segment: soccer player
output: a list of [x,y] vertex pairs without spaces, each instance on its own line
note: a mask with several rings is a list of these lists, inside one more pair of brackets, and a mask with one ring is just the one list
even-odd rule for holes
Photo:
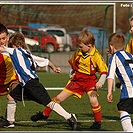
[[[16,104],[15,102],[12,98],[9,93],[10,93],[10,91],[14,89],[18,84],[19,82],[18,83],[18,78],[12,64],[11,58],[10,58],[8,53],[0,53],[0,96],[7,95],[8,102],[7,104],[6,113],[6,117],[7,121],[5,125],[3,126],[10,127],[14,127],[14,123],[13,125],[14,120],[14,116],[15,112],[16,108]],[[9,36],[10,36],[7,29],[5,25],[1,24],[0,25],[0,46],[5,45],[3,46],[8,46],[8,44]],[[14,113],[12,113],[13,111]]]
[[[72,75],[71,79],[68,82],[64,89],[56,96],[53,99],[55,102],[60,103],[64,101],[66,99],[71,96],[73,96],[77,98],[81,98],[85,91],[86,94],[87,93],[93,114],[94,114],[94,123],[89,127],[92,129],[100,129],[101,127],[102,115],[101,110],[101,106],[99,102],[98,101],[98,97],[97,99],[98,94],[97,90],[100,89],[105,82],[108,69],[105,62],[103,58],[98,51],[95,46],[95,39],[93,34],[87,30],[84,30],[84,31],[80,33],[78,39],[78,43],[79,49],[76,50],[69,61],[67,62],[69,62],[72,69],[71,73]],[[37,121],[41,119],[47,119],[49,116],[51,111],[53,111],[49,108],[47,106],[43,112],[36,113],[38,114],[31,116],[31,120],[33,121]],[[96,73],[97,71],[100,75],[100,78],[97,77]]]
[[109,60],[109,65],[107,78],[108,84],[108,91],[107,98],[108,102],[113,102],[113,98],[112,91],[113,83],[115,75],[115,73],[117,77],[121,84],[120,100],[117,105],[118,111],[120,115],[120,119],[123,130],[127,132],[129,131],[133,132],[133,126],[132,126],[130,114],[133,114],[133,58],[132,54],[129,53],[124,50],[125,48],[125,37],[123,34],[117,33],[112,33],[109,38],[108,41],[110,51],[112,54],[112,55]]
[[[132,38],[133,34],[133,16],[132,16],[129,18],[130,28],[131,37],[127,45],[126,46],[126,52],[128,52],[132,54],[133,56],[133,36]],[[121,87],[121,83],[119,81],[115,84],[116,88],[120,88]],[[110,51],[107,49],[106,53],[107,51],[107,55],[111,56],[112,52],[111,54]]]
[[43,86],[39,81],[39,78],[36,73],[35,68],[38,66],[43,67],[48,65],[54,72],[59,73],[61,72],[61,69],[59,67],[55,67],[53,63],[49,60],[45,58],[43,58],[36,56],[32,55],[29,51],[25,50],[26,46],[25,45],[25,41],[24,37],[21,33],[17,32],[13,34],[12,34],[9,39],[8,46],[12,48],[8,48],[4,46],[2,46],[0,47],[0,51],[6,52],[9,53],[11,59],[19,79],[19,84],[15,89],[10,92],[11,97],[16,101],[18,100],[21,101],[25,99],[33,100],[34,101],[50,108],[60,115],[61,116],[65,118],[72,129],[72,130],[76,130],[77,128],[77,119],[75,115],[76,114],[71,114],[65,111],[61,106],[61,105],[51,100],[51,99],[46,90]]
[[[129,41],[129,42],[126,47],[126,51],[132,54],[133,56],[133,37],[131,37]],[[133,34],[133,16],[129,19],[130,27],[130,32],[132,36]]]

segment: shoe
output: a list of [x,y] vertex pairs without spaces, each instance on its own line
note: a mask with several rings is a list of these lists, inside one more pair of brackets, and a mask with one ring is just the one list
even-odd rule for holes
[[14,122],[10,122],[7,120],[1,120],[0,123],[0,127],[3,128],[14,128],[15,127]]
[[67,121],[69,125],[72,129],[72,130],[76,130],[77,128],[77,119],[75,114],[71,114],[71,118],[69,119],[67,119]]
[[99,122],[94,122],[93,125],[90,126],[90,129],[100,129],[101,127],[101,123]]
[[43,113],[43,112],[38,111],[40,112],[36,113],[36,115],[31,116],[30,119],[35,122],[39,120],[47,120],[48,118],[48,116],[44,116]]

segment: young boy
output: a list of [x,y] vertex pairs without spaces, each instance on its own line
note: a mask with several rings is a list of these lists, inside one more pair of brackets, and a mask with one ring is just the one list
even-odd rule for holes
[[8,48],[4,46],[2,46],[0,47],[0,51],[7,52],[8,52],[13,63],[15,69],[18,76],[19,82],[19,84],[10,94],[13,99],[11,100],[18,100],[20,101],[26,99],[32,100],[44,105],[50,108],[60,115],[65,118],[70,126],[71,126],[72,130],[76,130],[77,126],[77,119],[75,115],[74,114],[70,114],[63,109],[59,104],[53,101],[51,101],[51,99],[46,90],[39,81],[39,78],[36,73],[35,68],[38,66],[43,67],[47,65],[51,68],[54,72],[59,73],[61,72],[61,69],[57,67],[55,67],[51,61],[47,59],[32,55],[31,53],[26,50],[25,49],[25,41],[24,37],[21,33],[17,32],[19,33],[15,33],[10,36],[8,46],[12,48]]
[[[107,72],[108,70],[107,69],[106,62],[105,64],[104,60],[98,51],[95,47],[95,40],[94,35],[90,32],[86,30],[82,31],[84,32],[81,32],[78,38],[78,42],[79,49],[75,51],[70,60],[69,61],[70,65],[72,69],[72,76],[68,83],[62,91],[55,97],[53,99],[55,102],[60,103],[64,101],[66,99],[71,96],[73,96],[77,98],[81,98],[85,91],[85,93],[87,93],[91,106],[93,114],[94,114],[94,121],[95,121],[91,127],[89,128],[94,129],[100,129],[101,127],[101,122],[102,118],[101,107],[98,101],[97,97],[98,95],[97,90],[102,87],[106,79]],[[42,114],[41,112],[40,112],[35,115],[33,115],[30,120],[37,121],[41,119],[47,119],[50,114],[50,113],[52,110],[50,108],[46,107]],[[99,81],[96,75],[96,72],[100,72],[100,76]]]
[[128,52],[132,54],[133,56],[133,36],[132,38],[133,34],[133,15],[129,20],[130,25],[130,29],[131,37],[128,44],[127,44],[126,48],[126,52]]
[[108,41],[110,52],[112,54],[109,60],[108,77],[107,75],[108,87],[108,91],[107,98],[108,102],[113,102],[113,98],[112,91],[113,83],[115,75],[115,73],[117,77],[121,84],[120,100],[118,104],[117,105],[118,111],[120,115],[120,120],[124,131],[132,131],[133,133],[133,126],[132,128],[131,118],[129,114],[133,114],[133,56],[129,53],[124,51],[125,47],[125,36],[122,34],[116,33],[112,33],[114,34],[111,34]]
[[[14,121],[14,113],[12,114],[11,112],[15,112],[16,108],[16,104],[15,101],[13,101],[9,93],[10,93],[11,89],[12,90],[19,84],[17,75],[16,74],[16,73],[12,64],[12,62],[11,58],[10,58],[8,53],[0,53],[0,96],[7,95],[7,97],[8,101],[6,111],[6,119],[9,121],[3,126],[10,127],[14,127],[14,124],[11,122]],[[9,36],[10,36],[7,29],[5,25],[1,24],[0,25],[0,46],[5,45],[3,46],[8,46],[8,44]],[[0,125],[1,127],[1,123]]]

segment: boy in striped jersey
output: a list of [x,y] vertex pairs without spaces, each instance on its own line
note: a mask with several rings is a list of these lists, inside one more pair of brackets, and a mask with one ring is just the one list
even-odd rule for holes
[[61,69],[59,67],[55,67],[53,63],[49,60],[45,58],[43,58],[36,56],[32,55],[29,51],[25,50],[25,41],[24,37],[21,33],[17,32],[19,33],[15,33],[10,36],[8,46],[12,48],[8,48],[4,46],[2,46],[0,47],[0,51],[6,52],[9,53],[10,57],[12,61],[17,74],[19,80],[19,84],[14,90],[10,92],[11,97],[16,101],[17,100],[21,101],[25,99],[32,100],[45,106],[47,106],[53,110],[61,116],[65,118],[72,129],[72,130],[76,130],[77,126],[77,119],[75,115],[67,112],[57,103],[53,101],[51,101],[51,99],[46,90],[39,81],[39,78],[36,73],[35,69],[37,66],[42,67],[46,66],[48,65],[54,72],[59,73],[61,72]]
[[129,132],[127,131],[133,132],[133,127],[131,122],[131,118],[129,114],[133,114],[133,58],[132,54],[129,53],[125,51],[125,37],[123,34],[117,33],[112,33],[109,38],[108,41],[110,53],[112,54],[109,60],[109,65],[107,78],[108,84],[108,90],[107,99],[109,103],[113,102],[113,98],[112,91],[113,83],[115,75],[115,73],[117,77],[121,84],[120,100],[117,105],[118,111],[120,115],[120,119],[122,127],[124,131]]
[[[94,123],[89,127],[92,129],[100,129],[101,127],[102,116],[100,103],[98,101],[98,97],[97,99],[98,94],[97,90],[100,89],[106,80],[107,71],[108,71],[106,64],[103,58],[98,51],[95,46],[95,40],[94,35],[90,32],[86,30],[82,31],[84,32],[81,32],[78,38],[78,43],[79,49],[75,51],[70,60],[68,61],[72,69],[72,76],[63,90],[63,91],[53,98],[53,101],[57,101],[55,102],[59,103],[63,102],[66,99],[71,96],[73,96],[77,98],[81,98],[84,93],[87,93],[91,107],[94,117]],[[41,112],[40,112],[35,115],[31,116],[31,120],[36,121],[42,119],[47,119],[50,114],[50,113],[52,110],[50,108],[46,107],[42,114]],[[100,78],[98,79],[96,75],[96,71],[97,72],[100,74]]]

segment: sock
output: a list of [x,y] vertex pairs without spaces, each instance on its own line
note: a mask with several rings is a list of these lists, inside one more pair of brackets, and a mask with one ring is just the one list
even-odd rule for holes
[[127,131],[125,132],[129,131],[133,131],[133,127],[131,122],[131,118],[129,114],[126,112],[122,112],[120,115],[120,120],[122,125],[123,131]]
[[63,109],[60,104],[56,103],[52,101],[50,104],[50,108],[60,115],[61,116],[65,118],[66,120],[70,118],[71,118],[71,114],[70,114]]
[[14,122],[15,121],[15,117],[16,107],[16,102],[14,101],[8,101],[7,106],[7,120],[11,122]]
[[[43,112],[44,117],[45,116],[49,116],[52,110],[50,109],[52,108],[50,108],[46,106],[46,107]],[[56,95],[53,99],[52,97],[52,101],[56,102],[56,103],[60,104],[56,99]]]
[[94,121],[97,122],[101,122],[102,119],[101,108],[100,104],[96,105],[98,106],[90,106],[92,107],[92,111],[94,115]]
[[45,116],[49,116],[52,111],[52,109],[46,106],[46,107],[43,112],[44,117]]

